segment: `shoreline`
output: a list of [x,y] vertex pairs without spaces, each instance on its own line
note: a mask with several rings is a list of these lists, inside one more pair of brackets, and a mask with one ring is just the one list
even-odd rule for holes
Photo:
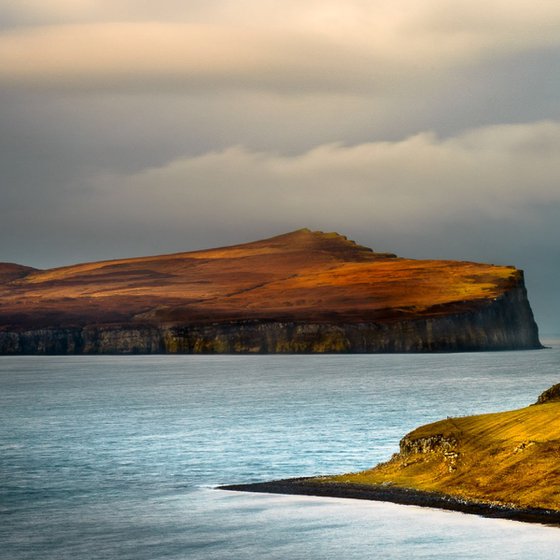
[[363,485],[347,483],[321,482],[315,477],[305,477],[278,480],[256,483],[225,485],[217,486],[220,490],[279,494],[345,498],[387,502],[403,505],[412,505],[459,512],[497,519],[503,519],[531,523],[536,523],[560,527],[560,511],[537,508],[518,508],[464,500],[448,495],[387,485]]

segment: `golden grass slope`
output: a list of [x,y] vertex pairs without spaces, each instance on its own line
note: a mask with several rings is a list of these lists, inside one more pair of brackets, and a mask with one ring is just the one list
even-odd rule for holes
[[528,507],[560,510],[560,386],[555,386],[542,403],[511,411],[458,418],[450,418],[418,428],[403,438],[400,452],[389,461],[367,471],[322,479],[327,481],[363,484],[385,484],[425,491],[432,491],[472,501],[479,501],[524,508]]
[[209,250],[80,264],[47,270],[38,270],[7,264],[0,264],[0,328],[38,328],[44,326],[71,326],[89,324],[134,323],[179,324],[208,323],[241,319],[267,319],[289,321],[365,322],[430,316],[468,310],[498,297],[521,281],[521,273],[512,267],[458,261],[418,260],[398,258],[391,254],[377,253],[336,233],[325,233],[304,229],[260,241]]

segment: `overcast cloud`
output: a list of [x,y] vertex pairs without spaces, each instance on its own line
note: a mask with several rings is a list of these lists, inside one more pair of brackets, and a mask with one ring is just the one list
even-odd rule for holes
[[0,149],[2,209],[0,224],[0,259],[43,267],[96,259],[186,250],[251,240],[302,227],[340,231],[376,249],[410,257],[472,259],[515,265],[526,270],[531,300],[543,331],[560,333],[560,301],[555,280],[560,273],[560,184],[560,5],[550,1],[476,1],[246,0],[180,1],[30,0],[18,3],[0,0]]

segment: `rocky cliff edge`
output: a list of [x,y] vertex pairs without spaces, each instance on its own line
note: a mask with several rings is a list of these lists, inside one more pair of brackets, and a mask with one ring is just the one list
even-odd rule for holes
[[44,270],[6,263],[0,265],[0,354],[130,353],[299,353],[328,352],[411,352],[540,349],[537,327],[528,301],[522,272],[510,266],[454,261],[402,259],[391,253],[373,251],[336,233],[316,232],[304,229],[257,242],[193,252],[89,263]]

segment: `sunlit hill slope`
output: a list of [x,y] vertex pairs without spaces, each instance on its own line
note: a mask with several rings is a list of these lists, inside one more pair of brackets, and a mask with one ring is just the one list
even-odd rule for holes
[[[405,259],[386,253],[377,253],[335,233],[315,232],[305,229],[256,242],[209,250],[81,264],[43,271],[13,264],[0,264],[0,353],[133,352],[225,352],[416,351],[539,347],[538,335],[527,299],[521,272],[512,267],[467,262]],[[463,317],[459,329],[438,319]]]
[[324,479],[336,482],[359,484],[388,485],[446,494],[469,501],[485,502],[520,508],[538,508],[560,510],[560,384],[542,394],[537,404],[513,411],[458,418],[450,418],[416,429],[401,440],[400,451],[391,460],[368,471]]

